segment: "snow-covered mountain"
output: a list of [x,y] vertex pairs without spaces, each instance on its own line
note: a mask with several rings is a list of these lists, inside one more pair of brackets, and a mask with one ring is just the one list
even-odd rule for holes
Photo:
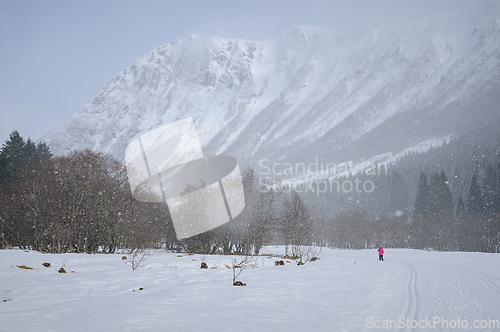
[[126,146],[136,137],[163,124],[192,116],[205,154],[223,154],[235,156],[242,165],[258,167],[258,161],[264,158],[272,162],[309,163],[317,158],[325,163],[365,160],[382,155],[388,158],[423,143],[478,128],[499,120],[500,84],[500,4],[490,4],[485,7],[395,27],[381,27],[375,30],[358,32],[330,31],[314,27],[295,27],[267,41],[238,40],[206,35],[192,35],[149,52],[104,85],[92,99],[62,125],[43,137],[55,154],[66,154],[73,150],[87,148],[108,153],[123,160]]

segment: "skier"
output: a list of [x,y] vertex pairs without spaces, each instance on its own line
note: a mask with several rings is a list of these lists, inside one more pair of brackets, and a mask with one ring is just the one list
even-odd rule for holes
[[382,247],[381,247],[378,249],[377,250],[379,253],[379,261],[384,261],[383,257],[384,251]]

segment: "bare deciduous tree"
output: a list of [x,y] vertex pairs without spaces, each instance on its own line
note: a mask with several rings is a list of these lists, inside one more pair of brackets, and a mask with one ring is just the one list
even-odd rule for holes
[[108,156],[88,151],[74,153],[68,156],[49,159],[35,164],[29,169],[19,171],[19,179],[12,191],[2,196],[10,202],[0,211],[3,239],[4,243],[51,252],[114,252],[118,248],[153,247],[160,245],[165,239],[169,221],[164,209],[158,204],[138,202],[132,198],[123,165]]
[[306,207],[303,201],[296,191],[292,190],[290,196],[285,203],[284,216],[282,220],[282,226],[285,248],[285,256],[289,256],[289,248],[291,245],[291,257],[299,257],[300,251],[300,246],[308,245],[310,243],[312,228],[312,220]]
[[128,266],[134,270],[139,268],[145,265],[146,261],[146,256],[149,252],[149,250],[141,248],[134,248],[129,251],[127,255],[127,259],[125,262]]
[[251,256],[246,255],[244,256],[237,258],[239,259],[233,258],[231,261],[232,265],[231,265],[233,276],[233,285],[237,285],[237,281],[236,278],[238,278],[244,270],[255,267],[255,262],[256,262],[255,258]]

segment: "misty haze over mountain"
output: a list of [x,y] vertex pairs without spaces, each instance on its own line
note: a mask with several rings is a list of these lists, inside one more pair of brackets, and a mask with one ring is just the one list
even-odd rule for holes
[[224,154],[234,156],[243,167],[252,166],[258,169],[260,160],[266,159],[270,162],[309,163],[319,159],[325,163],[358,162],[371,159],[382,162],[401,153],[439,143],[453,136],[491,128],[500,123],[499,101],[500,81],[500,5],[490,4],[475,12],[360,32],[331,31],[316,27],[302,26],[294,27],[267,41],[239,40],[207,35],[194,35],[162,46],[146,54],[103,86],[92,99],[62,125],[42,138],[57,156],[76,150],[87,149],[108,153],[122,161],[125,149],[129,142],[151,129],[192,116],[205,154]]

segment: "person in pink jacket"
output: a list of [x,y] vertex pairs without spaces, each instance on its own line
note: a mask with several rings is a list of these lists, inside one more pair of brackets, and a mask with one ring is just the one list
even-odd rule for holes
[[383,261],[384,260],[383,257],[384,251],[382,247],[381,247],[378,249],[377,250],[379,253],[379,261]]

